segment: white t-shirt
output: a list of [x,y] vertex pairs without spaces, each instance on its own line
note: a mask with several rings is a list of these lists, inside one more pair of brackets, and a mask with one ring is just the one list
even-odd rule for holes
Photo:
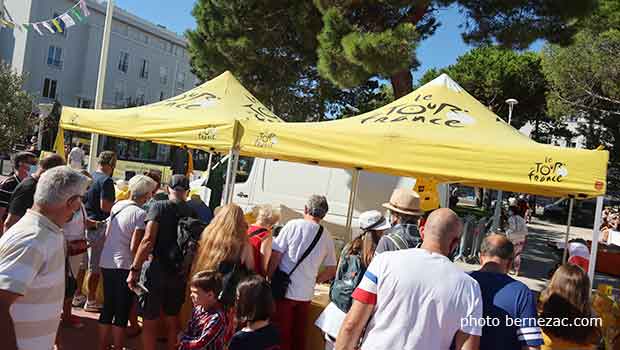
[[75,212],[71,220],[64,225],[62,229],[64,234],[65,239],[70,242],[72,241],[85,239],[85,222],[84,215],[85,211],[83,205],[77,212]]
[[515,244],[520,243],[526,240],[526,238],[528,231],[527,225],[525,219],[518,215],[513,215],[508,218],[508,223],[509,227],[506,231],[508,238]]
[[72,163],[79,164],[83,164],[83,162],[85,155],[83,150],[78,147],[74,147],[70,152],[68,156],[69,162]]
[[[321,265],[328,266],[337,266],[336,254],[333,240],[328,231],[324,230],[319,241],[311,252],[291,276],[291,283],[285,296],[287,299],[299,301],[310,301],[313,297],[316,280]],[[319,229],[319,224],[301,219],[290,220],[283,228],[278,236],[274,240],[272,245],[273,249],[283,254],[279,267],[283,272],[288,273],[292,270],[297,262],[314,239]]]
[[409,249],[382,253],[373,259],[358,287],[353,294],[353,298],[363,303],[375,305],[374,312],[369,322],[361,349],[366,350],[386,349],[411,350],[415,349],[434,350],[449,350],[457,330],[467,334],[480,336],[482,331],[481,323],[465,322],[471,318],[478,320],[482,318],[483,306],[480,288],[477,282],[455,265],[445,256],[422,249]]
[[110,269],[124,269],[129,270],[133,261],[133,255],[130,249],[131,239],[135,230],[138,229],[145,230],[145,225],[146,211],[141,208],[131,200],[124,200],[116,203],[112,208],[111,213],[114,217],[109,224],[108,235],[105,241],[100,262],[100,267]]

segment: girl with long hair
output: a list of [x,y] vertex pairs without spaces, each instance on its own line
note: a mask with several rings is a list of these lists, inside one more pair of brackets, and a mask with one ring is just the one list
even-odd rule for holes
[[[561,320],[568,319],[572,326],[565,326],[547,325],[542,327],[544,342],[541,350],[570,349],[595,349],[600,337],[598,330],[594,325],[583,325],[584,321],[592,319],[592,311],[590,297],[590,281],[585,271],[578,266],[570,264],[564,264],[556,270],[547,288],[541,292],[539,300],[539,314],[542,319],[557,319]],[[579,326],[575,325],[575,319],[579,319]]]
[[390,225],[386,219],[379,211],[374,210],[362,213],[359,218],[360,228],[361,233],[345,246],[341,254],[335,279],[330,289],[330,303],[316,321],[315,325],[322,330],[325,336],[325,350],[333,349],[339,329],[352,303],[352,294],[357,286],[374,256],[377,245],[384,232]]
[[216,271],[222,275],[224,283],[222,291],[217,297],[219,302],[225,307],[228,321],[224,337],[227,344],[237,329],[237,325],[235,321],[235,295],[238,281],[254,269],[254,263],[252,247],[249,243],[247,234],[248,226],[242,209],[234,204],[228,204],[220,209],[204,231],[200,240],[198,254],[193,265],[192,274],[206,270]]
[[199,244],[199,248],[196,260],[193,267],[193,273],[205,270],[218,270],[221,263],[234,263],[243,265],[249,269],[254,269],[254,262],[252,254],[252,249],[248,242],[248,238],[247,233],[248,225],[245,219],[243,211],[240,207],[234,204],[230,204],[221,208],[203,233]]

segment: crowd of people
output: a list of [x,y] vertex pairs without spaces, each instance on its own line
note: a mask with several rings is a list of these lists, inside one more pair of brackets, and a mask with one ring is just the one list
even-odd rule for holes
[[[91,174],[81,170],[84,158],[76,150],[67,167],[63,158],[53,154],[39,161],[30,153],[15,155],[15,174],[0,184],[0,212],[5,226],[0,240],[0,349],[46,350],[62,347],[62,327],[84,327],[71,313],[71,306],[83,306],[86,311],[100,312],[98,349],[124,349],[127,336],[141,335],[143,350],[156,350],[158,338],[166,337],[166,350],[247,350],[306,350],[306,326],[316,283],[331,282],[330,302],[315,323],[325,336],[326,349],[520,349],[591,348],[598,336],[596,327],[540,326],[536,319],[590,317],[589,280],[582,267],[570,263],[559,268],[538,302],[528,287],[507,274],[514,267],[518,272],[519,256],[526,239],[521,236],[525,219],[513,209],[506,234],[488,234],[481,245],[481,270],[467,274],[451,261],[459,245],[464,224],[452,209],[442,208],[425,214],[420,208],[420,197],[410,189],[396,189],[384,206],[387,216],[376,210],[362,213],[354,236],[337,258],[334,241],[322,222],[330,210],[326,197],[313,194],[307,201],[302,218],[288,221],[276,236],[272,229],[281,219],[278,211],[267,204],[255,208],[255,222],[248,224],[242,208],[232,203],[215,209],[213,216],[199,216],[190,198],[189,180],[184,175],[173,175],[164,190],[159,175],[151,172],[131,178],[127,184],[127,198],[118,201],[112,176],[117,161],[113,151],[99,154],[97,170]],[[193,304],[188,324],[181,325],[185,301]],[[96,289],[103,282],[103,306],[97,303]],[[501,324],[484,324],[484,318],[497,318]],[[160,319],[166,325],[165,335],[160,330]],[[521,321],[516,325],[507,323],[508,318]],[[86,295],[82,294],[82,284],[86,284]],[[144,320],[140,329],[138,315]]]

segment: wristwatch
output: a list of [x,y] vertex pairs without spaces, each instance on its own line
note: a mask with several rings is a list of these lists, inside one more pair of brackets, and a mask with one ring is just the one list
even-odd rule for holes
[[142,269],[132,266],[130,267],[130,271],[135,272],[140,272],[141,270]]

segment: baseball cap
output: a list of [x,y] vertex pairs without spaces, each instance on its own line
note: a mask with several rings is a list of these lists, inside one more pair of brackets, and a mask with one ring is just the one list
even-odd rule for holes
[[188,191],[190,188],[189,181],[187,177],[183,175],[178,174],[172,176],[169,185],[170,188],[176,191]]

